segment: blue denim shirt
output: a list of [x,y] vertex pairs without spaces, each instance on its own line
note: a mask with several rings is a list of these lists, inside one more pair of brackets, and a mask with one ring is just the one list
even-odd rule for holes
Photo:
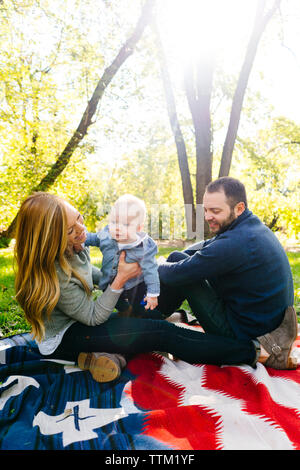
[[97,233],[93,233],[87,232],[87,238],[84,246],[95,246],[99,247],[103,255],[103,259],[101,269],[103,275],[100,280],[99,287],[101,290],[105,290],[107,286],[117,274],[118,265],[120,252],[124,250],[126,254],[125,258],[126,262],[138,262],[142,270],[142,275],[138,277],[133,278],[126,282],[124,288],[129,289],[144,281],[147,287],[147,294],[155,294],[159,295],[160,291],[160,285],[158,273],[158,266],[155,257],[157,253],[157,246],[153,239],[145,233],[139,231],[139,235],[142,237],[140,245],[129,248],[126,248],[126,244],[120,251],[117,241],[112,238],[107,225],[104,229]]

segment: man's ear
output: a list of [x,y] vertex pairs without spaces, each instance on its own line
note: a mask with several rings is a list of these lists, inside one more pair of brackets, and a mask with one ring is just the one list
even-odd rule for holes
[[238,202],[234,208],[234,211],[236,216],[240,216],[245,210],[245,203],[243,202],[239,202],[239,204]]

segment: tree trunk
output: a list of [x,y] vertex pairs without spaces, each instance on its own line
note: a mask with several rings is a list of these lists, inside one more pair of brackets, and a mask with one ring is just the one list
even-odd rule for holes
[[[210,107],[212,90],[214,65],[212,60],[207,58],[206,60],[199,60],[194,64],[190,64],[190,67],[186,69],[184,80],[186,94],[193,121],[195,136],[196,160],[196,203],[198,207],[203,204],[203,197],[207,184],[212,180],[212,140]],[[205,220],[204,223],[204,238],[209,237],[209,228]]]
[[166,105],[170,123],[171,129],[173,133],[176,147],[179,166],[181,176],[183,196],[185,207],[185,213],[187,229],[187,238],[191,238],[196,229],[196,213],[192,186],[188,162],[188,158],[184,138],[181,129],[177,113],[176,104],[171,81],[168,69],[167,62],[157,26],[153,18],[152,27],[155,34],[155,39],[157,48],[157,52],[160,65],[162,79],[166,101]]
[[236,139],[242,108],[244,98],[250,74],[254,61],[260,39],[269,21],[279,7],[282,0],[275,0],[271,9],[264,15],[266,0],[262,1],[258,0],[256,15],[253,30],[248,45],[244,61],[239,77],[236,89],[233,98],[229,124],[223,148],[220,168],[219,173],[219,177],[228,176],[229,174],[232,158],[233,151]]
[[211,130],[211,121],[210,106],[212,89],[213,73],[213,64],[211,60],[199,60],[194,64],[190,64],[190,67],[186,69],[184,80],[186,94],[193,121],[195,133],[196,161],[197,168],[196,171],[196,204],[202,204],[206,185],[212,180],[212,156],[211,143],[212,139]]
[[[150,21],[155,0],[147,0],[143,7],[140,17],[132,34],[121,48],[119,52],[109,67],[106,68],[96,87],[92,96],[88,103],[77,128],[64,149],[49,171],[36,187],[32,188],[31,192],[42,191],[47,191],[54,183],[57,178],[67,166],[73,153],[87,133],[89,127],[92,123],[92,119],[106,89],[126,59],[132,54],[137,43],[141,37],[145,28]],[[0,233],[0,240],[4,238],[13,238],[17,219],[17,214],[8,228]]]

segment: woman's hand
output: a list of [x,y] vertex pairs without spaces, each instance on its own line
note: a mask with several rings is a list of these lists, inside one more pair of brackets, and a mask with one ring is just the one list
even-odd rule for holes
[[117,274],[114,280],[111,285],[111,288],[116,289],[121,289],[128,280],[132,278],[137,277],[142,274],[142,270],[137,262],[131,263],[127,263],[125,260],[125,253],[123,250],[120,255]]

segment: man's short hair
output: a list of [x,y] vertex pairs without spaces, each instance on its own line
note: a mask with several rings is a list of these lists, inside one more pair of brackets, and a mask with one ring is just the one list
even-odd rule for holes
[[206,188],[206,191],[210,193],[224,191],[228,204],[233,209],[238,202],[244,202],[246,209],[247,207],[247,199],[245,185],[238,180],[234,178],[230,177],[221,177],[216,180],[209,183]]

